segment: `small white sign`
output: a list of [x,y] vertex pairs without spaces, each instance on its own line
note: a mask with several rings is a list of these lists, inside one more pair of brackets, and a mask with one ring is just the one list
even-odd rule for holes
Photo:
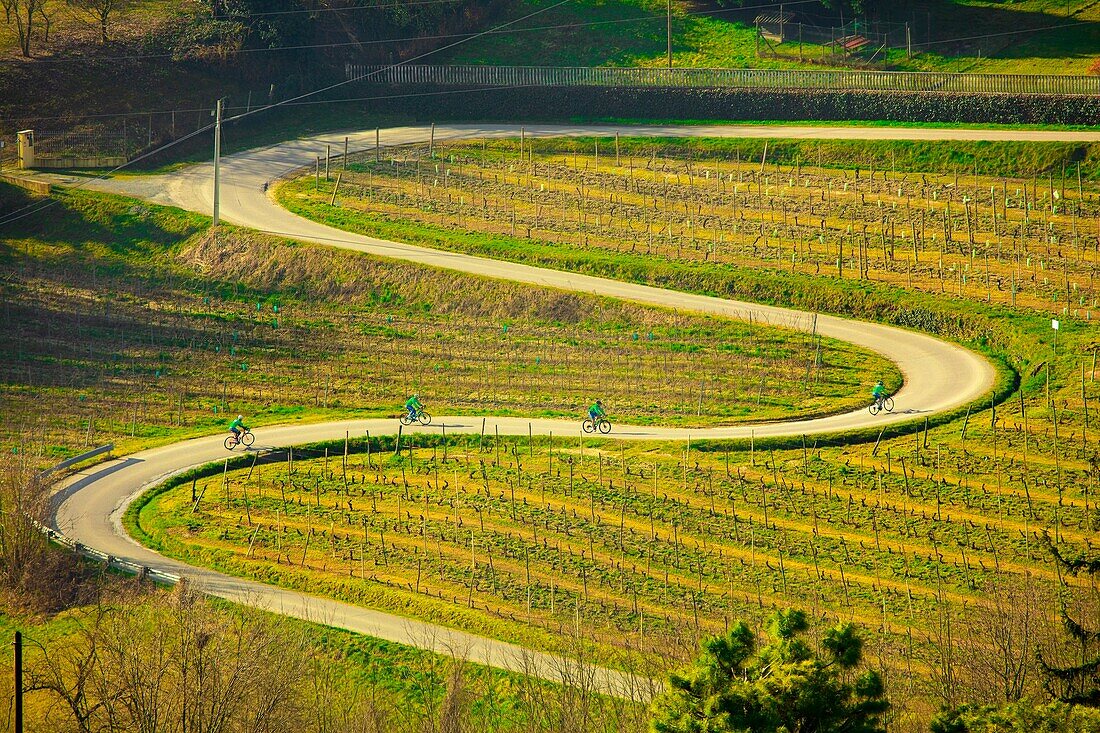
[[1054,319],[1051,320],[1052,328],[1054,330],[1059,330],[1060,325],[1058,320]]

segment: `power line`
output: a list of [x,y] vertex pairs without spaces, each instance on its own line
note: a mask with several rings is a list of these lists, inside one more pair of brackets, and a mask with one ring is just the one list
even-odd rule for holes
[[408,65],[428,56],[445,51],[498,30],[523,21],[569,3],[572,0],[561,0],[552,5],[499,25],[493,28],[436,49],[431,50],[389,66],[356,79],[348,79],[265,107],[229,118],[229,121],[240,119],[262,111],[287,105],[292,103],[348,84],[357,82],[370,76],[402,66]]
[[[138,156],[112,169],[69,188],[66,190],[79,190],[86,187],[96,181],[103,180],[123,169],[181,143],[214,127],[213,122],[191,133]],[[7,214],[0,219],[0,226],[37,213],[58,204],[60,200],[54,199],[47,200],[28,205]]]
[[[559,2],[470,37],[437,49],[432,50],[390,66],[386,70],[402,66],[475,39],[497,29],[506,27],[538,15],[566,4],[572,0],[560,0]],[[96,180],[101,180],[120,170],[180,143],[212,128],[214,124],[209,124],[179,139],[159,147],[79,185],[72,188],[79,189]],[[349,79],[264,107],[222,120],[223,123],[241,119],[263,111],[282,106],[358,81],[358,79]],[[33,204],[16,211],[0,219],[0,226],[39,212],[60,202],[56,199],[52,199],[40,204]]]
[[327,12],[344,12],[364,10],[377,10],[409,7],[410,6],[422,6],[443,5],[461,3],[467,0],[405,0],[405,1],[388,4],[374,5],[363,5],[344,7],[332,7],[308,9],[240,13],[228,12],[221,17],[240,18],[247,18],[302,14],[309,14],[314,15]]
[[[665,15],[647,15],[605,20],[578,22],[520,28],[507,31],[499,30],[504,26],[473,34],[448,34],[412,36],[392,39],[373,39],[331,43],[277,46],[236,50],[235,54],[249,54],[371,46],[433,40],[445,40],[457,38],[468,40],[486,35],[508,35],[553,30],[564,30],[652,21],[665,21]],[[1099,21],[1079,21],[1079,22],[933,41],[912,45],[916,48],[990,38],[1041,32],[1091,25],[1100,25]],[[96,56],[36,59],[35,63],[100,62],[170,58],[177,57],[172,53],[158,54],[138,54],[119,56]],[[821,0],[793,0],[781,3],[775,2],[751,6],[701,11],[689,11],[677,17],[713,16],[722,14],[817,3]],[[22,63],[13,60],[0,59],[0,64]],[[460,0],[442,0],[446,2],[456,2]]]
[[1001,32],[965,37],[932,41],[928,41],[922,44],[912,44],[916,47],[923,47],[977,40],[1031,33],[1039,33],[1049,31],[1089,25],[1100,27],[1100,21],[1080,21],[1079,22]]

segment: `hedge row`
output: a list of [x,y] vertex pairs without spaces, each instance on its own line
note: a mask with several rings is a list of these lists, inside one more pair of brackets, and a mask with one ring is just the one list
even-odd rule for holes
[[507,120],[532,119],[546,120],[608,118],[698,120],[811,120],[908,121],[913,122],[1100,125],[1100,96],[1052,95],[1020,95],[797,90],[687,89],[570,87],[530,88],[484,88],[456,93],[454,89],[369,86],[369,93],[380,96],[369,104],[372,111],[408,114],[423,120],[464,119]]

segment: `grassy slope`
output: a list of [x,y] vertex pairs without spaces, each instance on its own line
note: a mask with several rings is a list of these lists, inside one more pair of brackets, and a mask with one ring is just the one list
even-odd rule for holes
[[[876,293],[872,301],[937,310],[929,296],[899,292],[899,288],[847,280],[838,282],[829,277],[806,278],[710,263],[652,259],[640,254],[592,249],[574,245],[500,236],[474,235],[442,228],[428,223],[417,223],[330,207],[323,196],[310,194],[306,177],[295,183],[285,184],[276,191],[281,203],[296,213],[349,230],[434,246],[564,269],[575,269],[602,275],[720,295],[737,295],[806,308],[822,307],[812,299],[825,298],[825,311],[852,314],[850,292]],[[908,144],[871,146],[871,154],[902,153],[893,157],[900,171],[910,164],[918,169],[934,163],[940,166],[967,165],[979,160],[988,172],[1001,173],[1014,161],[1040,166],[1049,165],[1067,150],[991,145]],[[763,142],[680,140],[675,148],[681,155],[693,151],[702,159],[716,153],[728,155],[731,147],[743,148],[747,157],[762,149]],[[859,143],[821,146],[822,152],[838,166],[842,166]],[[782,154],[783,164],[790,165],[816,143],[792,143]],[[977,315],[988,309],[983,305],[965,303],[951,306]],[[640,151],[652,150],[653,141],[636,141]],[[584,140],[563,142],[564,147],[586,145]],[[800,288],[798,282],[813,282],[813,287]],[[860,317],[874,317],[870,312],[858,312]],[[1010,317],[1028,319],[1025,314],[1014,314]]]
[[[1095,49],[1100,38],[1100,12],[1089,0],[1027,0],[1010,4],[972,0],[949,3],[931,20],[935,39],[965,39],[973,36],[1077,23],[1094,23],[1021,36],[999,36],[987,39],[935,44],[908,60],[903,50],[890,52],[890,67],[901,70],[1024,73],[1086,74],[1096,61]],[[540,14],[519,26],[543,30],[494,36],[469,47],[461,47],[449,58],[460,63],[530,64],[534,58],[547,65],[663,66],[666,58],[665,4],[651,0],[586,0]],[[692,14],[683,3],[674,12],[673,66],[681,67],[789,68],[810,65],[798,62],[797,42],[781,45],[782,59],[758,57],[750,14],[740,21],[721,13],[710,15]],[[553,4],[547,0],[525,0],[510,7],[511,17],[519,17]],[[805,44],[806,59],[821,59],[821,48]],[[918,19],[917,39],[925,36],[926,19]]]

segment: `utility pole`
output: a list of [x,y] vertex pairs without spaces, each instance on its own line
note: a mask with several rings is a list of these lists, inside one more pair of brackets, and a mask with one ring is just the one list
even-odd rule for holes
[[214,166],[213,195],[213,228],[215,229],[219,226],[220,203],[220,175],[219,166],[221,142],[221,125],[223,105],[223,100],[219,99],[216,105],[215,118],[216,116],[214,136],[214,156],[213,160]]
[[669,69],[672,69],[672,29],[671,6],[671,0],[667,0],[666,6],[667,8],[667,65]]
[[16,631],[14,637],[14,663],[15,681],[14,722],[14,733],[23,733],[23,677],[22,648],[22,637],[21,632]]

